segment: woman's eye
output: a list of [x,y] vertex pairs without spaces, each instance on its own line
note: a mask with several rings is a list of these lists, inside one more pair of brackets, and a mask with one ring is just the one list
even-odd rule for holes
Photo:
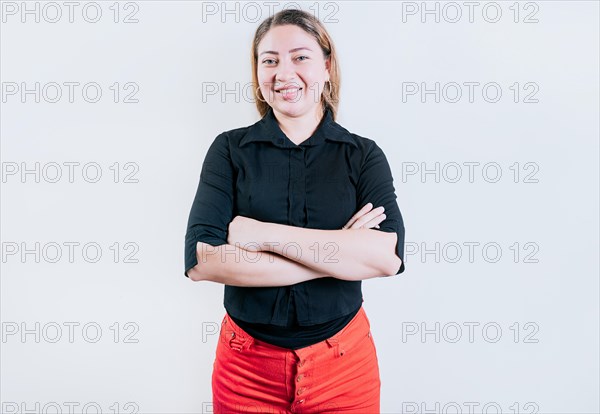
[[[277,62],[273,59],[266,59],[261,63],[269,65],[276,64]],[[302,61],[309,59],[309,57],[302,55],[303,56],[299,56],[295,59]]]

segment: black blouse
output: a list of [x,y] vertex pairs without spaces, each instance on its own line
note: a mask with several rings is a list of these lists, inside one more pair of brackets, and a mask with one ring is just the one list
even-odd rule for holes
[[[251,126],[226,131],[218,135],[208,149],[201,171],[199,183],[189,216],[185,238],[185,273],[197,264],[196,246],[199,241],[215,246],[226,244],[228,225],[237,214],[262,221],[308,228],[339,230],[364,205],[371,201],[373,208],[384,206],[386,218],[375,230],[397,233],[396,253],[403,263],[395,274],[404,272],[404,245],[405,233],[403,219],[397,204],[391,171],[385,155],[375,141],[351,133],[334,121],[329,108],[311,137],[296,145],[282,132],[271,108],[263,118]],[[301,337],[294,343],[315,343],[330,336],[358,310],[362,302],[361,281],[347,281],[331,277],[324,277],[284,287],[242,287],[225,285],[224,304],[226,310],[235,321],[257,328],[253,333],[260,337],[260,332],[273,343],[278,342],[272,334],[283,339],[287,328],[292,332],[316,330],[317,335]],[[293,349],[293,345],[288,339],[287,346]]]

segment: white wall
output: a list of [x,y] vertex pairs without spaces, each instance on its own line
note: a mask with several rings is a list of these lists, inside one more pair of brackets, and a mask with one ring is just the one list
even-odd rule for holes
[[[376,140],[389,158],[406,227],[406,272],[398,277],[363,281],[364,304],[372,325],[381,367],[383,413],[449,412],[599,413],[598,262],[598,3],[593,1],[479,2],[352,2],[301,3],[304,10],[318,11],[334,39],[340,55],[343,84],[339,123],[353,132]],[[1,49],[2,272],[1,281],[2,348],[0,397],[3,412],[56,412],[100,408],[103,412],[180,413],[211,412],[210,378],[222,308],[223,286],[208,282],[194,283],[183,276],[183,238],[205,151],[219,132],[255,123],[258,116],[245,87],[250,81],[249,45],[259,21],[269,15],[269,3],[133,2],[75,2],[71,23],[66,3],[2,2]],[[439,82],[440,96],[420,94],[423,89],[434,89]],[[68,82],[79,82],[70,102]],[[40,94],[20,94],[24,88],[34,90],[38,81]],[[95,94],[94,84],[102,91],[98,102],[90,103]],[[219,88],[216,96],[205,93],[214,83]],[[53,104],[57,83],[63,95]],[[273,2],[275,12],[288,4]],[[98,246],[102,256],[93,264]]]

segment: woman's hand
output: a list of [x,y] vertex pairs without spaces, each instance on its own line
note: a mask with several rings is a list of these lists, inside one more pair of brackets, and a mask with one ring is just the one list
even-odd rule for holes
[[370,228],[374,227],[379,229],[379,223],[385,220],[386,216],[383,212],[385,208],[382,206],[372,209],[373,206],[372,203],[368,203],[360,210],[346,223],[342,229]]

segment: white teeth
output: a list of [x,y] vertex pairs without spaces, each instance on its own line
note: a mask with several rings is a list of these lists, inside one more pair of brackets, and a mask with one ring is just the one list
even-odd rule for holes
[[291,93],[294,91],[298,91],[303,88],[292,88],[294,89],[289,89],[281,90],[277,91],[277,92],[286,94]]

